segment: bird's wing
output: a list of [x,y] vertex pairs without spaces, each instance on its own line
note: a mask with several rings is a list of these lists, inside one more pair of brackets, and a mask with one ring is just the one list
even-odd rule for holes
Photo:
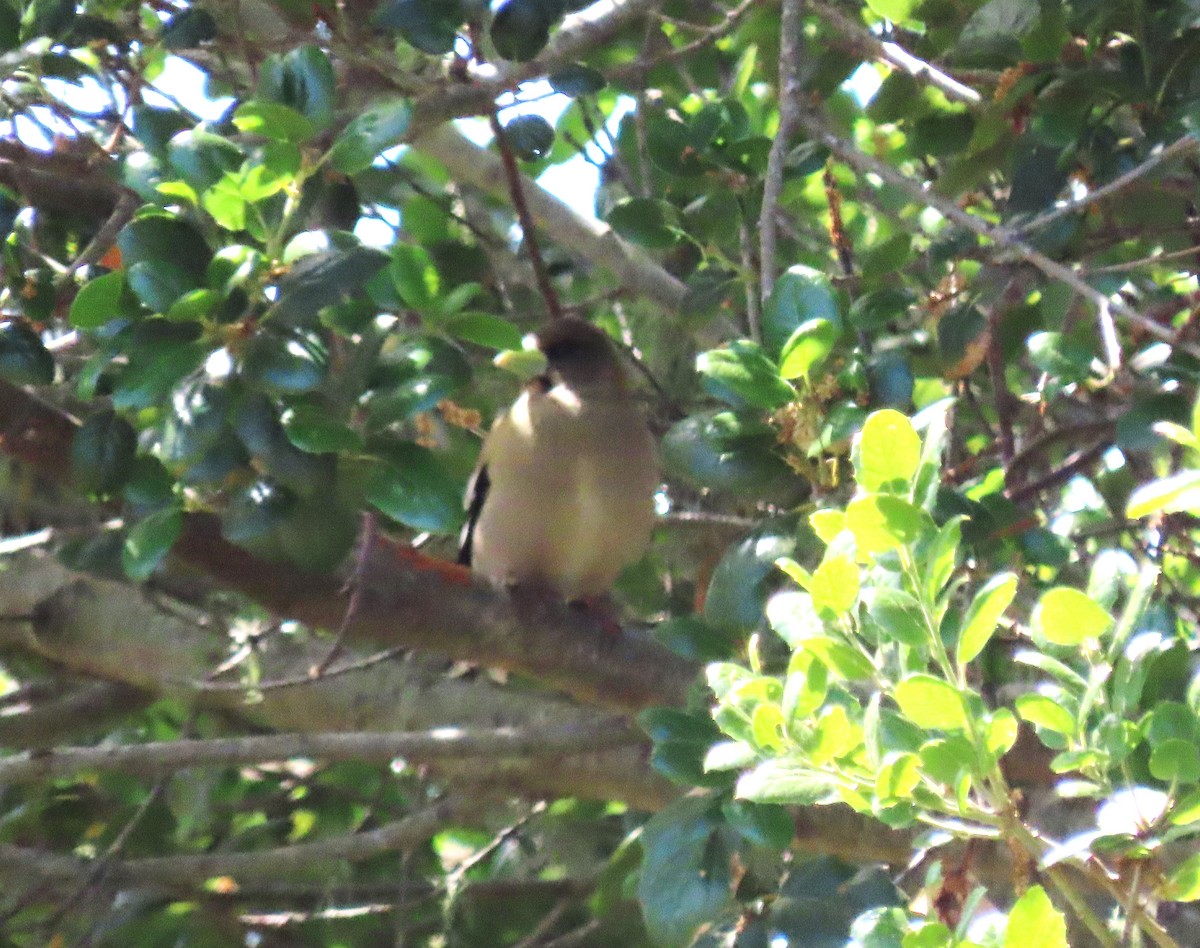
[[490,480],[486,463],[480,463],[468,483],[465,495],[466,518],[460,534],[457,563],[468,567],[472,565],[473,546],[475,530],[483,509],[490,486]]

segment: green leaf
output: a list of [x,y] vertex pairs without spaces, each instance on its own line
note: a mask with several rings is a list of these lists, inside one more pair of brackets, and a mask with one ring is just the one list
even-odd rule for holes
[[134,581],[142,581],[148,578],[164,559],[182,530],[183,520],[182,510],[173,506],[152,513],[135,524],[126,536],[122,551],[122,562],[126,575]]
[[961,542],[962,523],[965,518],[959,514],[944,523],[925,552],[923,568],[926,596],[931,600],[936,600],[952,576],[956,563],[957,552]]
[[133,471],[137,445],[136,433],[128,421],[111,410],[103,410],[90,416],[75,433],[71,453],[72,474],[76,482],[86,491],[111,494],[123,485]]
[[129,287],[140,302],[154,313],[167,313],[176,301],[197,287],[197,281],[181,267],[169,261],[161,260],[147,260],[134,263],[128,268],[127,279]]
[[737,782],[735,793],[736,797],[754,802],[801,806],[836,802],[836,785],[832,778],[813,771],[798,762],[781,759],[771,759],[763,762],[741,776]]
[[460,27],[466,18],[461,0],[386,0],[376,12],[372,22],[379,26],[398,30],[407,42],[418,50],[433,55],[441,55],[452,51]]
[[880,17],[896,23],[901,23],[910,19],[914,11],[920,4],[921,0],[867,0],[868,7]]
[[909,489],[911,479],[920,463],[921,449],[920,439],[908,418],[892,408],[874,412],[869,416],[859,436],[856,467],[856,480],[863,489],[874,492],[884,490],[904,492]]
[[1025,891],[1010,911],[1004,937],[1003,948],[1069,948],[1065,916],[1055,908],[1045,891],[1040,885],[1034,885]]
[[411,108],[407,99],[393,99],[374,103],[351,121],[334,142],[329,154],[330,165],[336,170],[348,175],[354,175],[370,167],[381,153],[401,143],[409,127],[411,115]]
[[1190,513],[1200,513],[1200,470],[1188,469],[1161,479],[1153,480],[1136,488],[1130,496],[1126,507],[1126,516],[1133,520],[1154,514],[1179,512]]
[[389,463],[376,465],[368,481],[366,500],[389,517],[414,529],[439,533],[451,533],[458,528],[462,518],[461,499],[463,486],[449,475],[433,452],[412,443],[392,451]]
[[188,289],[204,285],[207,268],[212,257],[212,253],[202,235],[190,225],[178,219],[164,216],[148,216],[134,220],[123,229],[116,242],[124,264],[128,269],[141,262],[162,262],[186,273]]
[[842,679],[851,680],[865,680],[873,678],[875,674],[875,668],[869,659],[851,646],[827,637],[815,637],[801,640],[795,645],[809,652],[827,666],[830,672]]
[[802,723],[818,710],[824,702],[828,689],[828,667],[811,653],[803,650],[797,650],[790,659],[781,702],[781,710],[788,721]]
[[845,527],[845,515],[844,511],[832,508],[816,511],[809,516],[809,522],[819,539],[827,545],[832,543]]
[[805,355],[796,354],[797,366],[811,356],[809,368],[826,355],[818,352],[828,340],[830,348],[841,334],[842,322],[832,285],[825,273],[810,267],[797,264],[780,275],[763,307],[762,322],[764,348],[770,354],[783,356],[789,345],[800,347],[803,339]]
[[689,178],[702,175],[710,167],[701,157],[688,126],[664,115],[659,114],[648,117],[647,148],[651,162],[660,170],[671,176]]
[[526,62],[536,57],[548,42],[550,28],[557,19],[555,5],[546,3],[541,0],[508,0],[497,11],[492,22],[490,34],[497,52],[502,58],[519,62]]
[[991,713],[985,724],[984,742],[985,748],[993,760],[997,760],[1010,750],[1015,744],[1019,731],[1019,727],[1016,717],[1006,708],[1000,708]]
[[453,317],[445,325],[446,331],[457,338],[478,345],[497,350],[520,350],[523,334],[517,326],[505,319],[486,313],[476,313],[472,312]]
[[641,838],[643,857],[637,892],[648,930],[655,943],[670,948],[690,944],[699,927],[710,922],[730,903],[732,882],[726,846],[722,844],[715,808],[708,797],[693,796],[680,799],[655,815],[644,826]]
[[1043,594],[1033,612],[1031,623],[1034,633],[1057,645],[1075,646],[1089,640],[1097,640],[1113,626],[1113,619],[1104,609],[1079,590],[1071,587],[1056,587]]
[[1076,732],[1076,723],[1073,713],[1051,698],[1040,694],[1028,693],[1017,697],[1014,702],[1017,713],[1022,719],[1056,733],[1069,737]]
[[72,302],[69,317],[72,325],[81,329],[91,329],[99,327],[121,314],[120,300],[125,286],[125,274],[120,271],[114,271],[91,280],[82,287]]
[[962,695],[958,690],[944,680],[925,674],[914,674],[899,683],[895,690],[895,698],[901,710],[907,718],[920,727],[928,729],[935,728],[950,731],[959,731],[967,729],[968,721]]
[[875,793],[881,803],[910,799],[921,778],[919,756],[913,753],[902,753],[890,756],[877,773],[875,784]]
[[1190,855],[1168,872],[1162,891],[1162,899],[1178,902],[1191,902],[1200,901],[1200,852]]
[[798,478],[776,452],[776,440],[770,429],[749,413],[723,411],[694,414],[676,423],[663,438],[660,449],[663,467],[667,475],[695,488],[734,495],[742,502],[751,499],[769,499],[773,502],[787,504],[798,499]]
[[504,125],[504,135],[518,159],[528,162],[536,161],[546,156],[553,146],[555,138],[554,128],[543,116],[535,114],[518,115]]
[[826,558],[813,573],[810,591],[814,606],[819,610],[830,610],[836,615],[843,615],[851,609],[857,600],[860,582],[858,566],[849,558],[842,554]]
[[22,320],[5,320],[0,323],[0,377],[12,383],[39,385],[53,383],[55,372],[55,363],[52,355],[46,348],[40,336]]
[[912,595],[897,589],[882,587],[875,587],[868,598],[868,613],[885,637],[915,648],[927,648],[931,640],[931,632],[920,604]]
[[606,86],[607,82],[603,74],[596,70],[576,62],[563,67],[548,75],[547,79],[554,91],[573,98],[578,98],[598,92]]
[[255,338],[246,350],[241,363],[242,375],[269,389],[282,393],[298,394],[315,390],[323,383],[328,368],[326,352],[311,339],[297,335],[263,335]]
[[833,349],[841,332],[834,323],[825,318],[807,320],[797,329],[783,346],[780,359],[780,374],[783,379],[807,378],[812,370],[823,362]]
[[744,406],[770,410],[781,407],[793,401],[796,396],[794,389],[779,376],[777,367],[765,356],[761,348],[752,342],[741,340],[732,342],[727,348],[711,350],[697,356],[696,369],[703,376],[705,389],[711,394],[726,401],[736,407]]
[[789,846],[795,834],[795,822],[787,809],[778,805],[757,803],[743,800],[731,800],[722,805],[722,813],[730,825],[744,838],[753,844],[782,852]]
[[399,295],[405,304],[421,313],[431,313],[436,310],[441,288],[440,277],[431,257],[424,248],[410,244],[397,244],[393,249],[389,272]]
[[932,526],[927,514],[919,508],[896,496],[882,494],[860,497],[852,501],[846,508],[846,526],[854,536],[859,552],[869,554],[880,554],[914,542],[927,529]]
[[653,249],[665,249],[674,246],[679,240],[679,224],[678,215],[674,206],[662,200],[648,198],[627,198],[619,202],[609,211],[606,220],[620,236],[635,244]]
[[293,108],[278,102],[251,100],[237,107],[232,119],[234,124],[241,132],[262,136],[270,139],[300,144],[309,140],[315,133],[313,122]]
[[978,656],[994,634],[1001,616],[1012,602],[1017,591],[1018,577],[1012,573],[1002,573],[993,577],[975,596],[962,623],[957,649],[957,661],[961,668]]
[[284,430],[292,444],[306,452],[313,453],[335,453],[361,451],[363,447],[362,438],[357,432],[330,417],[326,409],[316,406],[301,406],[286,410],[281,419]]
[[259,71],[258,98],[287,106],[305,118],[318,130],[323,129],[331,123],[336,99],[336,84],[332,65],[327,55],[318,46],[309,44],[292,50],[284,54],[269,56],[262,64]]
[[273,311],[292,325],[304,325],[311,321],[321,309],[338,303],[358,292],[390,261],[387,253],[371,247],[356,245],[345,248],[315,253],[302,257],[278,284],[279,295]]
[[1148,766],[1151,774],[1157,779],[1168,783],[1185,784],[1200,782],[1200,754],[1194,741],[1174,738],[1159,743],[1151,753]]

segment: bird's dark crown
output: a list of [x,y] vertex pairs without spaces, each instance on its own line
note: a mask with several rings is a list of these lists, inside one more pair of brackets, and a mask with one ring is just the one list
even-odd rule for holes
[[608,336],[600,329],[580,319],[572,317],[563,317],[552,322],[537,333],[538,348],[547,358],[550,370],[559,374],[567,381],[576,382],[607,377],[621,376],[613,346]]

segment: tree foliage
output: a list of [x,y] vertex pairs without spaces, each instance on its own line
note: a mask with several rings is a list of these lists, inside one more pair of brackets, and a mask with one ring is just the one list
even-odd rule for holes
[[[0,747],[0,931],[6,944],[296,944],[1005,946],[1188,942],[1200,893],[1200,678],[1196,674],[1200,423],[1196,421],[1200,19],[1189,0],[603,0],[344,0],[182,0],[144,5],[101,0],[0,0],[0,452]],[[662,447],[662,515],[652,550],[617,585],[626,620],[618,636],[595,614],[486,587],[449,563],[481,431],[516,392],[522,335],[566,311],[596,321],[618,341]]]

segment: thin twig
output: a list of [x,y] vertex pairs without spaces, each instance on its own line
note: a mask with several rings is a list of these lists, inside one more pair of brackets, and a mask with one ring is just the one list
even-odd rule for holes
[[739,220],[739,238],[741,262],[745,275],[745,293],[747,317],[747,330],[751,339],[761,342],[761,304],[756,278],[756,264],[752,234],[743,210]]
[[1049,277],[1070,287],[1092,303],[1099,310],[1103,309],[1139,327],[1149,334],[1200,358],[1200,347],[1179,341],[1175,332],[1161,325],[1122,301],[1113,299],[1091,286],[1075,271],[1041,253],[1010,228],[991,224],[960,208],[953,200],[928,189],[926,184],[907,176],[885,162],[863,152],[850,142],[833,133],[815,113],[803,111],[799,122],[814,137],[849,164],[862,172],[876,175],[886,183],[902,191],[915,201],[939,212],[943,217],[1004,249],[1014,253]]
[[1037,480],[1010,491],[1006,491],[1006,498],[1014,504],[1023,503],[1043,491],[1060,485],[1101,459],[1112,445],[1111,440],[1105,439],[1086,449],[1081,450],[1072,455],[1061,465]]
[[364,511],[361,517],[361,534],[360,541],[355,557],[353,571],[342,590],[349,592],[349,598],[333,643],[326,654],[310,671],[310,677],[314,679],[324,677],[330,666],[343,650],[346,637],[355,616],[359,610],[364,576],[369,558],[373,550],[378,531],[377,518],[372,511]]
[[1102,200],[1120,191],[1149,172],[1178,157],[1191,154],[1200,149],[1200,141],[1193,134],[1186,134],[1171,144],[1155,151],[1149,158],[1107,184],[1089,191],[1080,197],[1066,202],[1035,217],[1017,229],[1016,234],[1025,236],[1061,218]]
[[546,304],[551,320],[561,319],[562,313],[560,302],[549,277],[536,233],[536,227],[525,199],[520,172],[510,144],[494,110],[488,117],[503,164],[506,176],[510,197],[522,231],[539,290]]
[[798,124],[802,78],[800,67],[805,0],[783,0],[781,17],[779,70],[778,79],[779,126],[771,145],[764,180],[763,198],[759,220],[761,298],[765,302],[773,291],[776,271],[776,211],[782,191],[784,163],[788,150],[789,141]]
[[620,718],[606,717],[595,722],[530,729],[518,727],[474,728],[445,727],[422,731],[379,733],[344,732],[279,734],[209,739],[180,739],[139,744],[65,748],[17,754],[0,759],[0,785],[71,777],[89,771],[162,774],[196,766],[231,766],[308,757],[330,762],[349,760],[389,761],[399,757],[423,759],[459,759],[483,755],[491,757],[518,757],[556,755],[639,744],[643,737]]
[[823,3],[811,2],[811,9],[847,39],[859,47],[869,52],[873,57],[941,90],[948,98],[973,106],[982,106],[983,99],[979,92],[969,87],[905,50],[896,43],[882,41],[840,11]]

